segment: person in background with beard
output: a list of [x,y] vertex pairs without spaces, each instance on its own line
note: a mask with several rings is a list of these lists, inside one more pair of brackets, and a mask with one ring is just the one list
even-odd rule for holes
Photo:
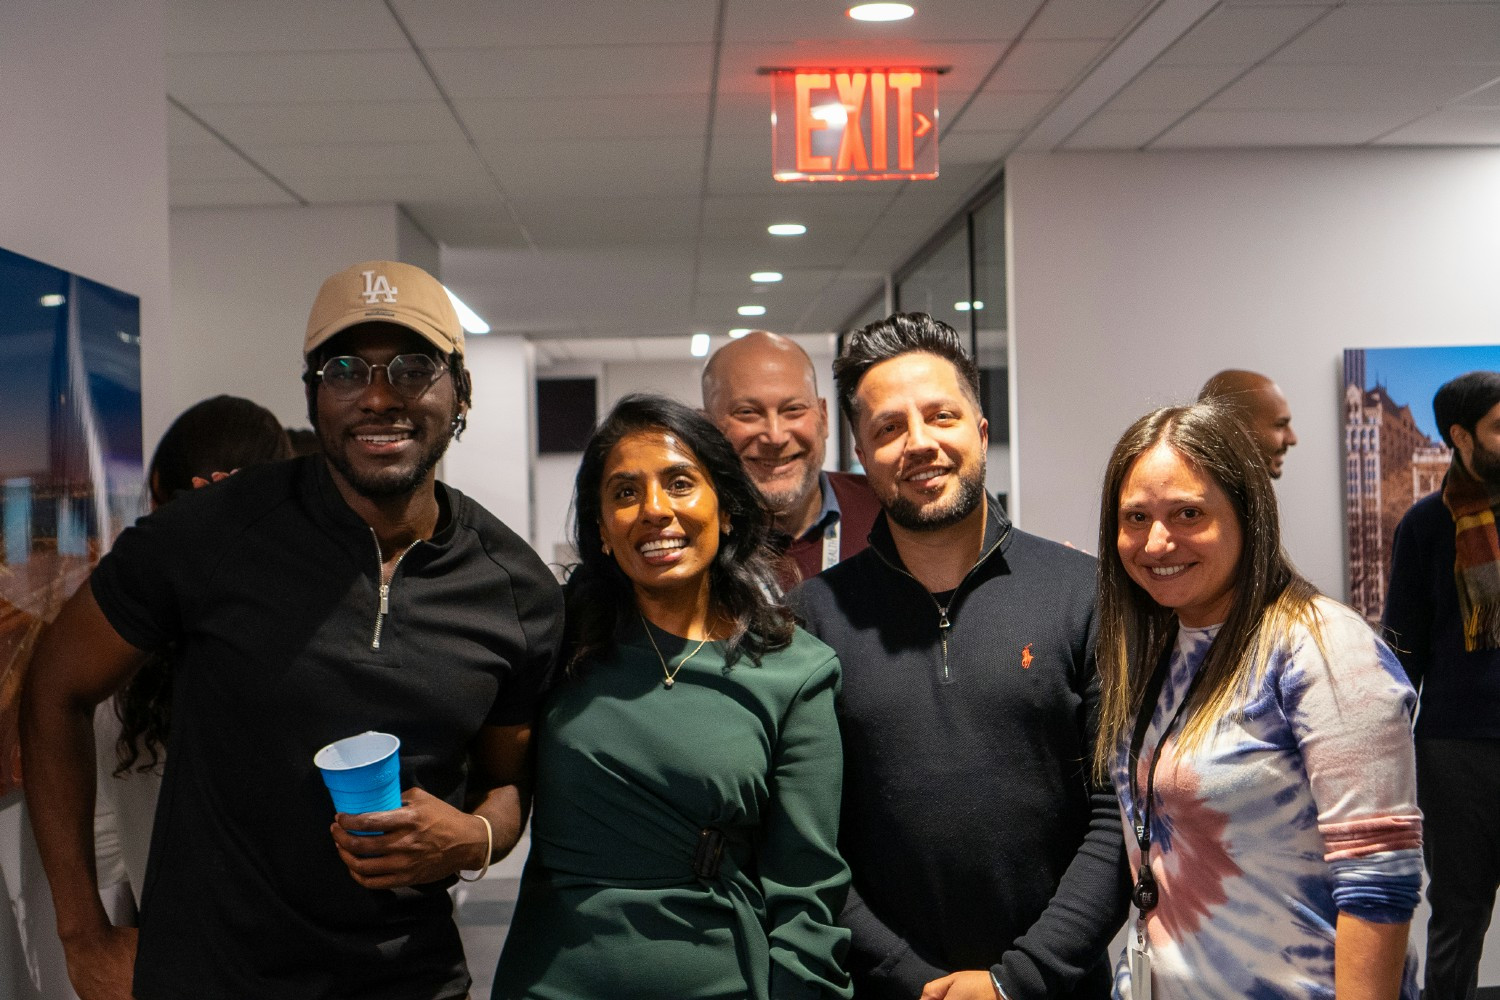
[[851,868],[852,888],[841,919],[853,930],[850,960],[857,998],[974,1000],[1108,997],[1111,977],[1106,947],[1124,917],[1125,871],[1118,810],[1110,786],[1091,777],[1098,685],[1095,667],[1095,559],[1081,552],[1017,530],[983,489],[988,425],[980,410],[977,369],[952,328],[924,314],[908,312],[851,334],[834,366],[840,404],[849,419],[869,482],[883,507],[866,550],[803,584],[791,597],[811,632],[834,649],[845,669],[839,716],[846,757],[840,848]]
[[1383,623],[1412,684],[1420,689],[1415,733],[1418,803],[1423,814],[1423,851],[1429,877],[1427,897],[1432,909],[1427,932],[1424,996],[1430,1000],[1460,1000],[1475,997],[1481,952],[1500,883],[1500,705],[1500,546],[1495,513],[1500,501],[1500,372],[1474,371],[1441,385],[1432,403],[1442,440],[1455,452],[1441,490],[1414,503],[1396,527]]
[[[463,426],[471,395],[461,328],[443,286],[416,266],[373,260],[328,278],[314,302],[304,343],[306,397],[323,454],[243,470],[215,486],[183,495],[125,531],[39,643],[22,708],[28,803],[74,988],[83,1000],[172,1000],[189,996],[433,1000],[465,997],[471,985],[447,890],[466,869],[480,873],[515,844],[528,811],[530,721],[560,640],[562,596],[548,569],[521,539],[470,499],[435,480],[434,467]],[[96,891],[90,819],[94,800],[93,707],[124,684],[150,653],[169,648],[174,656],[172,724],[138,932],[110,925]],[[320,747],[368,729],[400,738],[402,805],[393,811],[337,815],[312,761]]]
[[869,531],[880,508],[863,474],[823,471],[829,427],[826,400],[818,394],[815,369],[807,353],[791,339],[765,331],[754,331],[718,350],[704,367],[701,383],[703,410],[730,442],[772,515],[771,547],[782,556],[777,577],[786,589],[865,549]]

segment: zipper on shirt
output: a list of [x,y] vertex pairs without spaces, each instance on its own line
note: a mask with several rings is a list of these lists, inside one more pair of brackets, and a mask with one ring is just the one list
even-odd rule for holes
[[377,566],[380,579],[378,607],[370,647],[372,651],[378,651],[381,647],[381,636],[385,620],[390,611],[389,598],[392,583],[396,572],[405,556],[418,542],[413,542],[400,552],[391,568],[390,575],[387,576],[384,569],[383,556],[378,539],[371,527],[372,540],[374,538],[377,555]]
[[878,547],[872,546],[877,556],[894,571],[913,580],[932,601],[938,613],[938,626],[942,659],[941,669],[943,683],[948,683],[952,681],[949,657],[949,646],[948,642],[952,624],[948,616],[949,609],[971,576],[1007,538],[1011,529],[1009,524],[991,546],[982,552],[974,564],[954,589],[947,605],[941,605],[928,589],[908,571],[892,562]]

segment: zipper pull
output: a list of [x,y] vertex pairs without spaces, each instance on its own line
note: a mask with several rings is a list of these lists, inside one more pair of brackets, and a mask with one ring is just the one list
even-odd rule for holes
[[940,619],[938,625],[939,629],[945,631],[952,627],[947,615],[947,608],[939,608],[939,613]]
[[380,587],[380,593],[379,614],[384,615],[389,613],[389,597],[390,585],[387,583],[382,583]]

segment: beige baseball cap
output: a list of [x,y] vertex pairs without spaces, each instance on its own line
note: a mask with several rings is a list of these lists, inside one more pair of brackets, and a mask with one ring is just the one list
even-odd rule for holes
[[426,271],[413,265],[390,261],[368,261],[353,266],[328,278],[321,286],[310,313],[304,347],[304,356],[349,327],[368,322],[388,322],[409,328],[446,353],[464,354],[463,329],[445,288]]

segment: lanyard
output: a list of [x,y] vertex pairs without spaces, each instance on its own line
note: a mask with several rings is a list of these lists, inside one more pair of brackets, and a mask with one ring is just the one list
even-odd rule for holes
[[840,523],[838,519],[834,519],[825,527],[822,539],[822,554],[821,569],[825,570],[837,564],[840,560],[840,548],[839,544],[840,528]]
[[1161,732],[1149,765],[1146,793],[1143,801],[1139,794],[1137,776],[1139,756],[1162,689],[1170,670],[1171,657],[1176,645],[1175,632],[1160,657],[1145,691],[1132,736],[1128,764],[1132,806],[1132,826],[1140,852],[1139,875],[1132,892],[1132,900],[1142,915],[1154,908],[1159,900],[1159,891],[1150,867],[1151,822],[1154,800],[1154,777],[1163,747],[1197,689],[1204,672],[1201,665],[1174,713]]

